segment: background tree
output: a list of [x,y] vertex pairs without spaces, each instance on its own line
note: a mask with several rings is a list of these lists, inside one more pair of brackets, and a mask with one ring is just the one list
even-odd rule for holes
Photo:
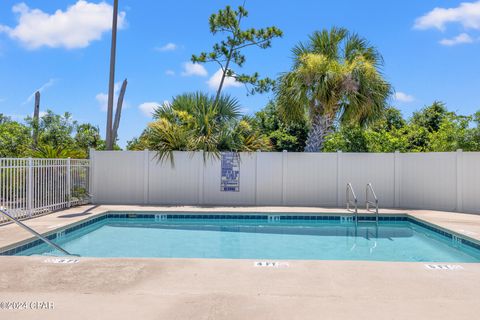
[[210,32],[215,36],[219,33],[226,34],[226,37],[218,43],[214,44],[212,52],[203,52],[198,55],[192,55],[191,62],[198,63],[215,62],[220,66],[222,74],[219,86],[214,100],[215,104],[219,101],[224,83],[226,77],[233,77],[235,80],[251,87],[247,89],[249,93],[262,92],[270,90],[274,83],[273,79],[266,78],[260,79],[257,72],[250,75],[237,73],[232,69],[232,63],[242,68],[247,58],[242,54],[242,50],[248,47],[255,46],[264,49],[269,48],[273,38],[282,36],[282,31],[274,26],[258,29],[252,28],[244,29],[240,28],[244,18],[248,17],[248,12],[243,6],[239,6],[237,10],[233,10],[229,5],[224,10],[219,10],[217,14],[212,14],[209,19]]
[[434,101],[431,105],[426,107],[421,110],[414,113],[411,120],[412,124],[417,125],[426,129],[430,132],[438,131],[440,127],[443,120],[450,115],[453,115],[453,113],[449,112],[446,107],[444,103],[439,101]]
[[[38,125],[38,145],[49,145],[55,148],[59,147],[65,149],[67,149],[74,145],[73,134],[77,127],[77,121],[73,120],[70,113],[66,112],[62,115],[55,114],[53,111],[49,110],[40,118]],[[28,116],[26,120],[31,129],[36,125],[34,119]]]
[[364,39],[355,34],[349,33],[346,29],[334,27],[330,30],[325,30],[313,33],[307,43],[301,43],[292,49],[295,57],[293,69],[280,77],[277,92],[277,99],[280,111],[286,119],[300,119],[307,113],[311,123],[305,151],[310,152],[316,152],[321,151],[326,136],[332,132],[335,120],[345,124],[366,124],[381,115],[391,92],[391,87],[384,79],[380,71],[383,61],[379,52]]
[[11,121],[11,118],[10,117],[3,115],[5,114],[0,113],[0,125],[9,121]]
[[466,151],[480,151],[480,131],[476,116],[464,116],[448,111],[445,105],[439,101],[416,112],[408,121],[403,118],[399,110],[392,107],[388,108],[380,118],[365,128],[357,125],[351,126],[341,126],[327,137],[322,151],[333,152],[340,150],[348,152],[393,152],[397,150],[403,152],[447,152],[462,149]]
[[[19,154],[19,156],[47,157],[50,158],[54,157],[61,158],[65,157],[80,158],[87,158],[89,154],[89,149],[92,148],[99,150],[105,149],[105,141],[100,138],[99,128],[89,123],[78,124],[71,116],[68,112],[62,115],[56,114],[52,110],[48,110],[45,114],[39,118],[38,123],[30,116],[25,119],[26,125],[15,122],[15,124],[26,127],[31,133],[35,125],[37,127],[38,145],[33,147],[31,136],[28,140],[31,144],[23,154]],[[117,144],[113,147],[118,149]]]
[[479,149],[478,141],[475,136],[475,129],[471,127],[472,117],[457,115],[453,113],[449,113],[446,117],[442,119],[437,130],[430,133],[429,142],[429,151],[435,151],[440,150],[445,152],[454,151],[458,149],[462,149],[465,151],[474,151]]
[[101,139],[101,138],[98,126],[95,126],[89,123],[85,123],[77,126],[76,128],[76,132],[74,136],[75,144],[77,148],[87,155],[90,148],[97,149],[105,149],[105,141]]
[[145,129],[139,137],[134,137],[130,140],[127,141],[126,150],[137,151],[145,150],[149,148],[148,147],[146,141],[147,132]]
[[0,157],[13,157],[11,158],[20,157],[24,157],[28,156],[32,143],[31,135],[31,131],[29,127],[25,125],[11,120],[10,118],[0,114]]
[[306,117],[303,118],[295,122],[293,121],[286,122],[281,116],[280,118],[275,102],[270,101],[266,107],[256,113],[253,119],[256,127],[265,135],[270,139],[270,142],[274,151],[281,151],[285,150],[295,152],[303,152],[308,133],[308,126]]

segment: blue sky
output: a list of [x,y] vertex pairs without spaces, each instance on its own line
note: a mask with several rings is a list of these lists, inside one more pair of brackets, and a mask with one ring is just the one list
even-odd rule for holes
[[[360,34],[378,48],[385,58],[384,75],[393,85],[397,94],[390,103],[401,109],[406,116],[435,100],[444,101],[450,109],[463,114],[470,114],[480,109],[480,65],[478,57],[480,52],[480,1],[411,0],[327,1],[302,0],[290,1],[260,1],[246,0],[246,6],[251,15],[244,25],[258,27],[275,25],[284,31],[284,37],[274,41],[271,49],[248,49],[244,72],[258,71],[261,75],[274,77],[291,67],[291,48],[313,31],[334,26],[342,26]],[[42,110],[51,109],[59,113],[70,111],[76,120],[96,124],[104,131],[106,113],[104,108],[108,82],[111,1],[87,0],[28,1],[2,0],[0,7],[0,112],[20,120],[33,111],[32,92],[42,90]],[[228,4],[236,7],[244,1],[120,0],[121,26],[118,35],[116,80],[119,84],[124,78],[128,78],[126,101],[119,132],[120,145],[124,146],[127,140],[139,135],[150,119],[148,112],[155,103],[161,103],[180,93],[199,90],[214,92],[216,65],[194,66],[187,64],[191,55],[209,49],[216,39],[209,34],[208,16]],[[225,91],[239,99],[245,112],[253,113],[263,107],[273,94],[247,96],[244,88],[231,82]]]

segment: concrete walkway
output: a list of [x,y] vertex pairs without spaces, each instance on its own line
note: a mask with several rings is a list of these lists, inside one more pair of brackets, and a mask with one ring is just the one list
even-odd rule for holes
[[448,320],[477,319],[480,312],[480,264],[462,264],[463,270],[428,270],[423,263],[400,263],[332,261],[289,261],[289,266],[282,268],[257,268],[251,260],[99,259],[80,258],[77,264],[50,264],[45,257],[1,257],[0,294],[2,301],[40,301],[53,303],[54,310],[0,310],[0,319],[161,319],[299,319],[303,320],[334,319],[444,319]]
[[[172,259],[133,259],[79,258],[76,264],[55,264],[50,257],[0,257],[0,319],[216,319],[436,319],[478,319],[480,312],[480,263],[456,264],[463,268],[452,270],[430,270],[422,263],[342,261],[286,261],[282,268],[254,267],[254,260]],[[110,210],[139,211],[298,212],[314,212],[345,213],[344,209],[302,208],[192,208],[188,207],[84,206],[25,221],[28,225],[43,233],[53,231],[67,225],[81,221]],[[427,211],[394,210],[382,210],[382,214],[404,213],[476,239],[480,241],[480,216],[474,215]],[[15,224],[0,226],[0,248],[31,237]],[[31,310],[29,302],[42,302],[53,303],[53,310]],[[28,302],[25,310],[7,310],[4,302]]]

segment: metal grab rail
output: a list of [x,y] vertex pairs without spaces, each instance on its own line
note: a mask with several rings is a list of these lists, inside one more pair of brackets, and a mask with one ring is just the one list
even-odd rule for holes
[[0,212],[2,213],[14,222],[25,230],[29,232],[44,242],[67,255],[72,256],[80,256],[75,254],[71,254],[67,251],[62,248],[48,239],[44,237],[34,230],[21,222],[17,219],[12,216],[7,212],[4,209],[0,208]]
[[[378,223],[379,210],[378,209],[378,199],[371,183],[368,183],[366,186],[366,200],[365,202],[366,206],[366,210],[371,212],[375,212],[376,216],[376,222]],[[370,210],[370,205],[374,205],[375,207],[375,211]],[[373,201],[370,201],[369,198],[369,194],[373,197]]]
[[[351,183],[348,183],[346,187],[346,202],[347,210],[349,211],[353,211],[350,209],[350,205],[354,205],[354,210],[353,212],[355,213],[356,221],[358,218],[358,200],[354,191],[353,187]],[[353,200],[349,197],[352,196],[353,198]]]

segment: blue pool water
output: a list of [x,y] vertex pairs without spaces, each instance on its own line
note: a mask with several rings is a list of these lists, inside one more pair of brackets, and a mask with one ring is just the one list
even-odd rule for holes
[[[359,223],[323,220],[311,221],[283,220],[270,222],[265,219],[170,219],[159,221],[152,219],[128,218],[106,218],[58,237],[54,241],[71,253],[92,257],[138,257],[260,259],[344,260],[408,261],[443,262],[480,262],[480,251],[467,245],[455,243],[451,238],[425,228],[409,221],[395,221],[365,222]],[[61,255],[44,244],[41,244],[17,253],[16,255],[52,254]]]

